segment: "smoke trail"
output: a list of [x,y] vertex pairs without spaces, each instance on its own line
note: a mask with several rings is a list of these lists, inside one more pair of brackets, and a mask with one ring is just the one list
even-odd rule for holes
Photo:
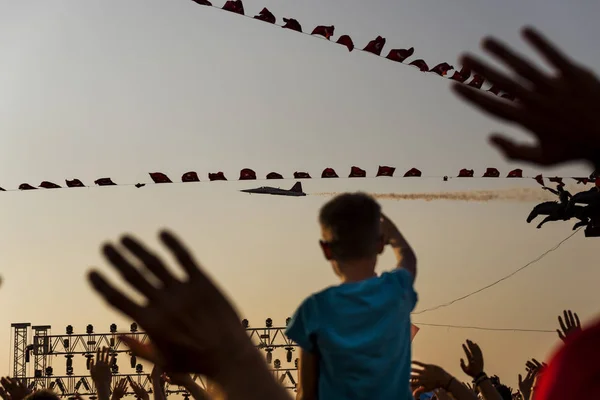
[[[412,200],[435,201],[441,200],[454,201],[481,202],[500,201],[523,202],[540,202],[557,200],[557,197],[548,192],[539,189],[525,188],[511,188],[513,189],[461,191],[451,192],[415,193],[408,193],[404,194],[398,193],[370,193],[370,195],[378,199],[387,200]],[[315,193],[313,195],[328,196],[336,196],[338,193]]]

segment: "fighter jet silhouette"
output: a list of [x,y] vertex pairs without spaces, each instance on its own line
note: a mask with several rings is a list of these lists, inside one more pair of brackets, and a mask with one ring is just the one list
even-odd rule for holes
[[253,194],[268,194],[272,195],[293,196],[306,196],[306,193],[303,192],[301,182],[297,182],[291,189],[287,190],[278,188],[270,187],[258,187],[260,188],[241,190],[243,192]]

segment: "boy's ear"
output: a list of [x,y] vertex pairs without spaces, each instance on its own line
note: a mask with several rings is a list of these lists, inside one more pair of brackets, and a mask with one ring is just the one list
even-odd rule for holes
[[332,257],[332,253],[328,243],[322,240],[320,240],[319,243],[321,248],[323,252],[323,254],[326,259],[326,260],[331,261]]
[[385,240],[383,236],[384,235],[381,235],[378,241],[377,248],[378,254],[382,254],[384,250],[385,246]]

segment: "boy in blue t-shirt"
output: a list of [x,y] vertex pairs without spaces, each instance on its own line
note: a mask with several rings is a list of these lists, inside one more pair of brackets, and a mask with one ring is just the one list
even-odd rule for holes
[[[326,259],[331,262],[334,271],[342,283],[311,295],[298,308],[288,326],[286,335],[300,346],[299,379],[296,400],[344,400],[348,399],[391,400],[413,399],[409,386],[411,366],[411,329],[410,314],[418,300],[413,285],[416,272],[416,256],[394,224],[382,214],[379,204],[370,196],[360,193],[348,193],[337,196],[322,207],[319,217],[322,233],[321,247]],[[377,276],[375,269],[378,255],[382,253],[386,244],[391,245],[398,261],[397,269]]]

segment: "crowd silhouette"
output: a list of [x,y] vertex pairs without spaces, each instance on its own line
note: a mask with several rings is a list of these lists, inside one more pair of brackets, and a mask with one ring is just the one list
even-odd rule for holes
[[[569,310],[559,317],[558,335],[564,342],[546,364],[533,359],[526,362],[517,389],[504,386],[498,377],[486,375],[483,350],[475,343],[466,339],[460,367],[473,381],[464,384],[439,366],[411,359],[410,314],[418,300],[413,285],[417,269],[417,257],[397,227],[384,215],[376,201],[364,194],[342,194],[329,202],[321,209],[322,251],[342,283],[309,297],[300,305],[286,332],[301,348],[297,399],[447,399],[464,400],[481,398],[486,400],[513,399],[555,400],[600,398],[600,379],[595,361],[600,353],[600,322],[582,329],[578,316]],[[164,383],[168,381],[184,386],[195,399],[289,400],[290,395],[271,375],[263,358],[248,337],[233,304],[207,275],[182,242],[173,233],[162,231],[159,238],[186,274],[185,280],[176,278],[165,263],[136,238],[126,235],[118,243],[107,243],[102,248],[103,255],[130,287],[145,298],[143,305],[132,301],[127,292],[118,289],[97,271],[90,271],[89,281],[97,293],[114,309],[124,314],[144,328],[151,342],[143,343],[129,336],[121,337],[134,355],[153,363],[152,381],[155,400],[165,398]],[[461,84],[452,87],[459,97],[490,115],[521,126],[535,137],[535,144],[518,144],[503,135],[491,135],[491,142],[510,160],[548,166],[574,161],[586,161],[600,169],[600,83],[591,71],[571,60],[534,29],[525,28],[522,35],[551,65],[557,73],[550,75],[495,38],[486,38],[483,42],[484,49],[513,71],[512,77],[470,54],[461,57],[464,67],[476,72],[501,90],[514,95],[517,101],[507,101]],[[100,349],[90,370],[100,400],[118,400],[130,386],[138,399],[147,400],[149,395],[133,381],[121,380],[111,390],[110,351]],[[41,399],[55,400],[59,397],[50,391],[30,392],[23,382],[10,378],[2,378],[0,396],[6,400]],[[375,276],[374,269],[378,255],[387,244],[393,249],[399,263],[394,271]],[[201,374],[212,382],[210,391],[201,389],[189,378],[189,374]],[[147,271],[161,283],[153,286],[145,276]],[[564,199],[564,210],[571,206],[567,194],[556,192]]]

